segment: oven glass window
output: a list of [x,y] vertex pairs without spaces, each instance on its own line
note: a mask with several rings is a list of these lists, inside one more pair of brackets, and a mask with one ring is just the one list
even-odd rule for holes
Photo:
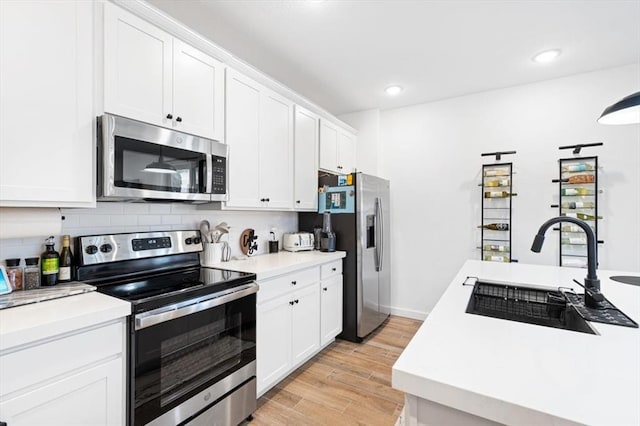
[[206,154],[116,136],[115,141],[115,176],[114,183],[116,187],[143,189],[159,191],[189,193],[205,193]]
[[135,339],[135,384],[134,409],[135,424],[145,424],[177,406],[192,396],[255,360],[255,294],[223,305],[136,331]]

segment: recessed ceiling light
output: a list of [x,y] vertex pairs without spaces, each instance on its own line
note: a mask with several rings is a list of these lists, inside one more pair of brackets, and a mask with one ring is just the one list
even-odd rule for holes
[[385,91],[388,95],[393,96],[400,94],[403,90],[404,89],[400,86],[396,85],[391,85],[393,86],[388,86],[385,90]]
[[560,55],[561,51],[560,49],[551,49],[553,50],[549,50],[543,51],[535,55],[532,59],[534,62],[541,63],[547,63],[551,62],[557,58]]

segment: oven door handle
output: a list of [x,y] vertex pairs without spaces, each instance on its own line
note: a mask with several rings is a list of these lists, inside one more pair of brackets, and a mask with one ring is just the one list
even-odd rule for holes
[[200,298],[192,304],[184,305],[185,302],[181,302],[180,305],[167,306],[139,314],[135,316],[135,330],[139,330],[161,323],[182,317],[205,310],[213,308],[255,293],[258,291],[259,287],[254,281],[252,283],[226,290],[212,294],[204,300]]

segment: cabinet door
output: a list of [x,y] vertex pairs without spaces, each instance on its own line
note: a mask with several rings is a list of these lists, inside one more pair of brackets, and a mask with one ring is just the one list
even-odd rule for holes
[[167,127],[172,127],[172,119],[168,118],[169,114],[174,114],[172,110],[172,37],[156,27],[108,2],[104,2],[104,110],[108,112],[149,123]]
[[331,123],[321,119],[320,124],[320,138],[319,161],[319,168],[325,170],[337,173],[339,172],[338,165],[338,154],[337,150],[338,142],[338,128]]
[[229,199],[226,203],[226,207],[242,207],[249,208],[261,206],[259,186],[260,107],[260,98],[261,86],[256,82],[230,69],[226,69],[226,142],[229,146],[228,174],[229,178]]
[[350,133],[340,130],[338,134],[338,168],[340,173],[350,173],[354,171],[355,167],[355,142],[356,136]]
[[260,135],[260,159],[259,164],[260,198],[268,198],[267,207],[278,209],[292,209],[293,203],[293,104],[288,100],[264,88],[261,100]]
[[221,141],[223,140],[224,104],[224,71],[222,63],[187,44],[177,39],[173,40],[173,125],[177,130]]
[[327,279],[321,282],[321,346],[323,346],[332,341],[336,336],[342,332],[342,310],[343,288],[342,275],[338,275]]
[[306,210],[313,211],[317,210],[317,204],[318,198],[317,193],[318,179],[317,175],[318,163],[318,153],[319,121],[318,117],[305,109],[296,105],[295,110],[294,133],[294,208],[297,210]]
[[293,307],[292,328],[292,361],[294,366],[299,364],[319,349],[320,341],[320,299],[318,282],[313,284],[292,294],[294,303]]
[[273,385],[287,373],[291,365],[291,318],[293,306],[289,304],[292,296],[286,295],[257,306],[256,330],[257,350],[257,390],[259,395]]
[[0,3],[0,204],[7,206],[66,206],[89,207],[95,204],[94,156],[93,64],[93,2],[77,1],[2,1]]
[[11,426],[64,425],[124,425],[124,387],[122,369],[123,363],[121,357],[54,382],[0,403],[1,420]]

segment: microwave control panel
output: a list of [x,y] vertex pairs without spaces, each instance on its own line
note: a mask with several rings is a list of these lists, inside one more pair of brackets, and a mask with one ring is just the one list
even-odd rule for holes
[[226,158],[224,157],[213,155],[212,158],[212,194],[226,194]]

